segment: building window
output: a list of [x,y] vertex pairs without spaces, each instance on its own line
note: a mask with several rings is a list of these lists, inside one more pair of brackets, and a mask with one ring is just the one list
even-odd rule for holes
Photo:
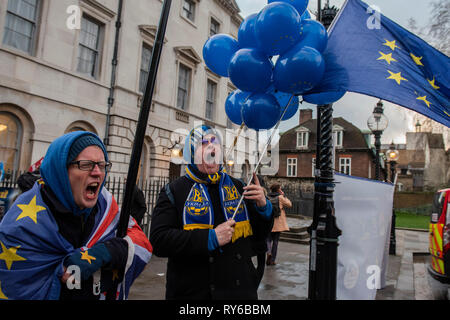
[[39,0],[9,0],[7,8],[4,37],[3,40],[3,44],[16,48],[29,54],[33,54],[35,44],[39,6]]
[[207,89],[206,108],[205,117],[209,120],[213,120],[215,107],[216,94],[217,90],[217,84],[214,82],[208,79],[207,82]]
[[339,172],[347,175],[351,175],[351,158],[339,158]]
[[187,110],[189,104],[191,73],[191,69],[187,67],[180,63],[179,68],[178,85],[177,102],[177,106],[178,108],[183,110]]
[[150,62],[152,53],[152,48],[146,45],[143,45],[141,57],[140,75],[139,82],[139,92],[140,92],[144,93],[145,91],[149,73]]
[[334,139],[335,147],[342,148],[343,146],[343,131],[341,130],[334,132]]
[[214,35],[219,33],[220,29],[220,23],[216,20],[213,18],[211,18],[210,25],[210,37]]
[[183,3],[182,15],[186,18],[193,22],[194,22],[195,18],[195,2],[191,0],[184,0]]
[[11,114],[2,112],[0,115],[0,162],[3,162],[4,167],[5,171],[17,171],[19,168],[20,144],[22,137],[22,127],[19,121],[16,117]]
[[81,73],[86,74],[95,78],[97,77],[99,72],[100,56],[100,43],[102,28],[102,24],[87,16],[83,16],[81,22],[81,26],[79,43],[77,71]]
[[297,132],[297,148],[306,148],[308,147],[309,133],[310,132],[304,131],[300,131],[302,132]]
[[297,175],[297,159],[295,158],[288,158],[287,161],[287,177],[296,177]]

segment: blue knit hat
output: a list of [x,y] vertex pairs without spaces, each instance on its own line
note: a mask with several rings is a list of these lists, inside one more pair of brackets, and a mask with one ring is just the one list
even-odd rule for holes
[[214,134],[222,145],[222,141],[220,133],[216,129],[211,127],[207,125],[199,125],[190,131],[189,135],[186,137],[183,152],[183,156],[185,161],[189,164],[195,165],[194,161],[195,155],[195,150],[198,145],[201,145],[201,141],[203,137],[209,134]]
[[104,147],[99,140],[100,139],[96,139],[94,136],[88,135],[83,135],[74,141],[70,148],[67,159],[67,163],[65,164],[68,164],[74,160],[83,150],[89,146],[98,146],[103,152],[104,148]]

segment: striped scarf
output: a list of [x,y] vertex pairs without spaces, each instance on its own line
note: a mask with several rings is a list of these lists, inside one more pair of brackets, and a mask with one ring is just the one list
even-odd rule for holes
[[[241,195],[230,178],[223,169],[212,175],[204,176],[200,174],[193,165],[188,165],[186,169],[186,177],[195,183],[192,187],[185,202],[183,212],[183,218],[184,230],[205,229],[214,229],[214,214],[211,199],[207,187],[208,184],[219,184],[221,206],[225,221],[231,219],[239,202]],[[242,202],[234,219],[236,222],[232,239],[233,244],[238,239],[242,237],[247,237],[253,234],[249,219],[248,212],[244,202]]]

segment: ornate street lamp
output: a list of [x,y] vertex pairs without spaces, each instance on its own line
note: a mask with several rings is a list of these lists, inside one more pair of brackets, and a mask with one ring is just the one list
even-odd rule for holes
[[379,100],[373,111],[372,115],[368,118],[367,123],[368,127],[374,135],[375,139],[376,156],[375,179],[380,181],[380,157],[379,153],[381,144],[381,135],[388,125],[388,121],[387,117],[383,113],[383,104],[381,100]]
[[[395,149],[395,145],[392,141],[390,148],[387,152],[387,159],[390,164],[391,178],[391,183],[395,183],[395,167],[399,158],[399,151]],[[393,207],[392,214],[391,230],[390,237],[389,254],[392,255],[396,255],[396,240],[395,229],[396,217],[394,208]],[[394,191],[395,189],[395,185],[394,186]]]

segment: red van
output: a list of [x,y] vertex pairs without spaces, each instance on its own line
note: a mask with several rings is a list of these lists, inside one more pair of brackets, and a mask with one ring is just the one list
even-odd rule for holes
[[430,235],[429,236],[429,249],[431,256],[431,264],[428,270],[433,277],[443,283],[450,283],[450,203],[450,188],[443,189],[436,192],[433,199],[431,218],[429,226]]

